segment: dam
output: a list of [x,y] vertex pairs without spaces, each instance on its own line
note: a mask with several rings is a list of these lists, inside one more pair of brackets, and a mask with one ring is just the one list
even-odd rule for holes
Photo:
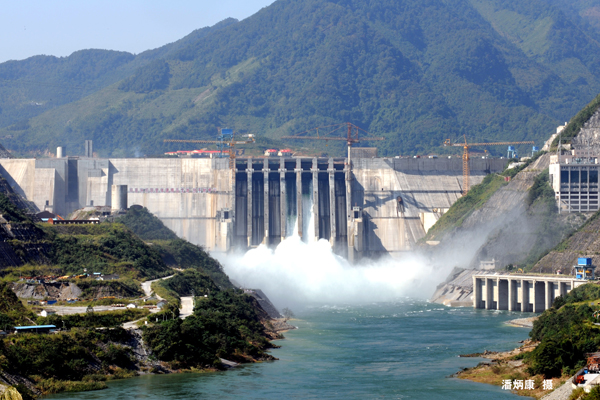
[[[114,211],[138,204],[147,208],[180,237],[214,252],[242,251],[260,245],[275,246],[288,236],[297,235],[306,240],[328,240],[335,252],[352,260],[386,254],[400,254],[414,248],[415,244],[448,208],[462,195],[462,158],[392,158],[366,157],[355,147],[350,167],[346,158],[280,157],[236,158],[232,164],[225,158],[103,158],[75,156],[64,156],[60,158],[0,159],[0,173],[16,192],[35,205],[40,211],[47,210],[65,217],[74,211],[86,207],[110,206]],[[501,172],[507,160],[487,158],[474,158],[470,160],[471,185],[479,184],[487,174]]]

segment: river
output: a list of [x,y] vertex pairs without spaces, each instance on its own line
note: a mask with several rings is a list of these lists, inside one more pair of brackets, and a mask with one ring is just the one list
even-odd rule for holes
[[477,358],[459,358],[458,355],[489,350],[507,350],[518,346],[518,341],[527,338],[528,330],[506,326],[505,321],[520,317],[519,313],[487,311],[468,308],[450,308],[404,297],[393,301],[347,306],[312,306],[296,312],[297,320],[292,321],[299,329],[287,332],[285,340],[275,342],[283,347],[270,351],[279,361],[247,365],[224,372],[199,374],[148,375],[125,380],[109,382],[109,388],[101,391],[62,394],[46,397],[53,399],[197,399],[201,398],[238,399],[367,399],[378,398],[401,399],[505,399],[519,397],[494,386],[475,383],[448,377],[461,368],[474,366],[482,360]]

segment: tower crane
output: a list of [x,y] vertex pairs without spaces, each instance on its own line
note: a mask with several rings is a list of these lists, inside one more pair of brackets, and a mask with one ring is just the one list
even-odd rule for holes
[[[370,133],[351,123],[346,123],[317,127],[292,136],[284,136],[280,138],[285,139],[315,140],[332,141],[346,141],[348,148],[348,163],[350,166],[351,156],[351,148],[353,144],[360,142],[359,131],[369,134]],[[329,135],[347,127],[346,137],[324,136],[320,136],[319,129],[326,130],[325,135]],[[377,141],[382,141],[386,139],[382,137],[369,137],[362,140]],[[315,130],[316,136],[301,136],[306,133],[311,133]]]
[[243,140],[235,140],[232,132],[230,140],[196,140],[174,139],[165,139],[164,142],[167,143],[185,143],[208,144],[216,144],[229,147],[229,168],[233,170],[235,169],[235,146],[240,145],[254,143],[255,141],[255,136],[252,134],[241,135],[247,139]]
[[526,141],[504,142],[480,143],[468,143],[465,135],[463,135],[464,139],[464,143],[452,143],[451,139],[446,139],[444,142],[444,146],[463,147],[463,157],[462,155],[463,163],[463,195],[467,194],[469,190],[469,179],[470,175],[469,162],[469,147],[480,146],[503,145],[535,144],[533,141]]

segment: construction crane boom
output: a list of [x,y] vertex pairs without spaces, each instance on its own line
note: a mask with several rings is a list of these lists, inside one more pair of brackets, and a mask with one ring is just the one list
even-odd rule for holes
[[[164,142],[179,143],[187,143],[208,144],[220,144],[221,142],[222,141],[210,140],[189,140],[169,139],[165,139]],[[243,144],[254,143],[254,140],[248,140],[246,141],[236,141],[222,142],[227,145],[233,144],[234,145],[239,144]]]
[[[534,141],[518,141],[514,142],[496,142],[472,143],[468,143],[467,146],[470,147],[476,146],[499,145],[509,145],[530,144],[534,144]],[[444,142],[444,146],[463,147],[465,146],[465,143],[451,143],[450,139],[448,139]]]
[[197,140],[175,139],[164,139],[164,143],[185,143],[208,144],[222,144],[230,148],[229,153],[229,165],[230,169],[235,170],[235,154],[234,147],[237,145],[248,144],[255,143],[255,136],[252,134],[242,135],[248,139],[244,140],[233,140],[233,134],[231,140],[227,141],[219,140]]
[[468,143],[465,135],[463,135],[464,139],[464,143],[452,143],[451,139],[446,139],[444,142],[444,146],[463,147],[463,195],[467,194],[469,190],[469,183],[470,173],[469,162],[470,158],[469,153],[469,148],[475,146],[505,145],[533,144],[533,141],[525,141],[503,142],[477,143]]
[[[359,131],[362,131],[367,134],[370,133],[351,123],[347,122],[347,123],[318,127],[300,133],[292,136],[284,136],[280,138],[285,139],[313,140],[336,141],[346,141],[348,148],[348,165],[351,166],[351,148],[353,144],[360,142]],[[343,128],[347,128],[346,137],[319,136],[319,129],[324,130],[328,130],[327,136]],[[368,137],[361,139],[367,141],[382,141],[386,139],[383,137]],[[300,135],[314,131],[315,131],[317,136],[302,136]],[[331,130],[327,128],[334,128]]]

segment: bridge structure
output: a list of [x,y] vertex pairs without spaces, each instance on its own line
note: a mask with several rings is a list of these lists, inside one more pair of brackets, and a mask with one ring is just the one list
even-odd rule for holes
[[[134,205],[144,206],[179,236],[214,252],[228,252],[236,249],[243,250],[261,245],[275,246],[287,237],[297,235],[307,240],[325,239],[330,242],[335,252],[351,259],[382,254],[399,254],[413,249],[415,244],[437,220],[462,194],[462,158],[386,158],[361,156],[353,152],[351,166],[346,158],[284,157],[236,158],[232,172],[229,160],[216,158],[103,158],[72,156],[34,159],[0,159],[0,173],[15,191],[34,204],[40,210],[48,210],[64,216],[84,207],[110,206],[114,211]],[[474,159],[470,160],[471,181],[476,185],[488,174],[502,171],[505,165],[504,159]]]
[[565,295],[573,289],[590,281],[577,279],[573,276],[557,275],[533,275],[509,274],[503,275],[479,274],[473,276],[473,307],[477,309],[517,311],[540,313],[551,307],[556,297]]

